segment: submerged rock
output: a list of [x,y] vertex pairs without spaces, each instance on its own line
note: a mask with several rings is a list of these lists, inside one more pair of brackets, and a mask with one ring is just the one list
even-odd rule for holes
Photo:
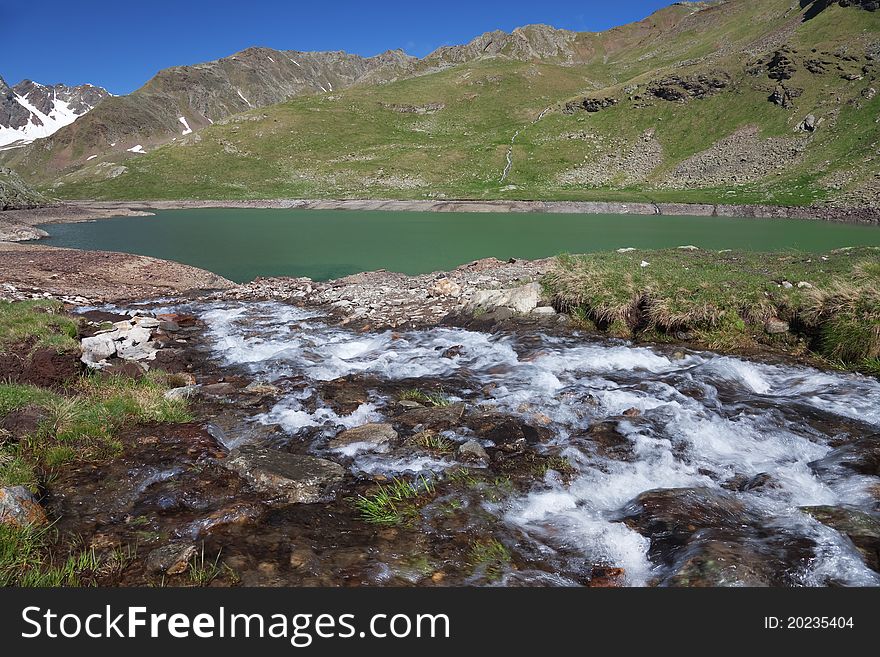
[[221,464],[244,478],[256,489],[273,497],[285,498],[288,503],[313,503],[328,499],[331,488],[345,477],[345,469],[338,464],[328,460],[306,455],[298,455],[249,445],[245,445],[232,451]]
[[820,522],[832,528],[848,537],[859,551],[868,567],[875,571],[880,572],[880,519],[861,511],[843,507],[825,506],[814,506],[801,509]]
[[880,476],[880,434],[875,434],[860,437],[828,453],[824,458],[809,463],[810,468],[819,475],[834,474],[842,469],[854,471],[860,474],[872,476]]

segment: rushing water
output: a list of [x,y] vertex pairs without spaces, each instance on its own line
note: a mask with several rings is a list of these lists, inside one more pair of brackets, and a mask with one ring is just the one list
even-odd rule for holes
[[319,281],[364,271],[383,269],[412,274],[450,269],[467,262],[485,257],[534,259],[563,253],[582,253],[624,248],[672,248],[688,244],[710,249],[825,251],[846,246],[880,246],[880,231],[875,227],[800,220],[628,215],[447,213],[244,209],[159,210],[154,217],[122,217],[96,222],[42,226],[51,236],[42,242],[55,246],[127,252],[173,260],[200,267],[242,283],[258,276],[308,276]]
[[[828,455],[836,445],[880,430],[880,382],[874,379],[787,365],[764,364],[705,352],[673,353],[616,342],[598,342],[579,337],[496,335],[451,328],[365,334],[327,325],[315,313],[279,304],[221,304],[200,310],[208,323],[213,357],[224,364],[249,368],[256,379],[282,381],[291,376],[303,377],[307,385],[285,394],[272,409],[253,420],[281,426],[294,439],[305,431],[319,431],[313,450],[330,458],[351,457],[352,472],[437,476],[457,465],[453,456],[402,457],[393,450],[358,445],[341,454],[327,449],[324,441],[342,428],[379,420],[389,414],[395,400],[379,391],[349,415],[339,415],[319,398],[318,383],[354,374],[369,375],[378,381],[417,380],[442,385],[449,396],[526,419],[541,413],[553,434],[539,449],[560,449],[576,471],[569,481],[551,471],[529,491],[500,501],[484,499],[480,512],[490,514],[517,540],[516,549],[536,567],[505,574],[505,581],[572,584],[577,562],[606,563],[625,568],[627,584],[642,585],[663,577],[665,567],[651,557],[651,539],[621,522],[621,513],[638,494],[654,489],[701,488],[734,498],[760,526],[760,538],[749,535],[728,540],[761,543],[755,550],[776,550],[794,584],[880,585],[880,575],[866,567],[847,538],[803,513],[801,506],[840,505],[875,513],[880,479],[843,468],[817,469],[810,464]],[[604,454],[584,438],[588,429],[607,421],[625,438],[627,457]],[[813,544],[810,559],[787,557],[787,547],[802,540]],[[732,480],[762,476],[770,485],[736,489]],[[445,432],[449,440],[460,442],[476,437],[464,429]],[[449,347],[461,347],[449,358],[437,356]]]

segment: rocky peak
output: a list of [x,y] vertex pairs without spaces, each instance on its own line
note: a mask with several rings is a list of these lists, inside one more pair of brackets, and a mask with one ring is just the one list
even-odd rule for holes
[[74,86],[59,84],[48,86],[29,80],[23,80],[11,88],[0,78],[0,143],[0,147],[18,142],[26,143],[41,138],[49,136],[62,127],[69,124],[92,109],[101,101],[111,95],[106,90],[89,84]]

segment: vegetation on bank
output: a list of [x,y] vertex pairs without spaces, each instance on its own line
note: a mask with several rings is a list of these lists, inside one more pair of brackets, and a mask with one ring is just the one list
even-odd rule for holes
[[649,341],[692,341],[717,350],[746,349],[762,345],[775,346],[794,354],[811,352],[838,366],[880,375],[880,248],[869,247],[835,250],[827,254],[714,252],[696,250],[632,251],[558,257],[555,268],[543,280],[545,291],[555,304],[586,326],[621,338],[637,338]]
[[[145,422],[182,422],[190,420],[184,401],[165,399],[164,394],[169,388],[166,373],[152,372],[139,379],[98,373],[84,374],[55,389],[6,381],[0,382],[0,423],[12,429],[0,428],[0,487],[23,486],[36,494],[42,493],[62,467],[70,467],[119,454],[123,448],[119,436],[126,427]],[[110,575],[116,567],[120,569],[134,557],[121,549],[100,558],[88,547],[72,545],[68,556],[57,563],[50,555],[58,537],[52,526],[33,526],[19,527],[0,525],[0,585],[51,586],[88,584],[92,577]],[[48,301],[0,303],[0,353],[26,345],[30,348],[47,347],[63,352],[75,351],[78,359],[77,322],[63,313],[61,304]],[[14,422],[14,414],[27,416],[26,421]]]
[[57,349],[59,352],[78,349],[76,321],[63,313],[63,303],[51,300],[36,300],[11,303],[6,301],[0,301],[0,350],[25,344],[32,348],[47,347]]

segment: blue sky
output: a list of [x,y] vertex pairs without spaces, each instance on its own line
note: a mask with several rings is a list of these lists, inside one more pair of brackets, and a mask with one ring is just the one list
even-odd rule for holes
[[642,18],[673,0],[441,0],[435,1],[407,0],[314,0],[310,2],[265,0],[168,1],[44,0],[36,4],[0,0],[0,39],[3,45],[0,60],[0,75],[12,85],[26,77],[43,83],[94,83],[120,95],[136,89],[162,68],[215,59],[253,45],[300,50],[343,50],[369,56],[388,49],[400,48],[421,57],[439,46],[466,42],[480,33],[494,29],[509,30],[529,23],[545,23],[565,29],[597,31]]

